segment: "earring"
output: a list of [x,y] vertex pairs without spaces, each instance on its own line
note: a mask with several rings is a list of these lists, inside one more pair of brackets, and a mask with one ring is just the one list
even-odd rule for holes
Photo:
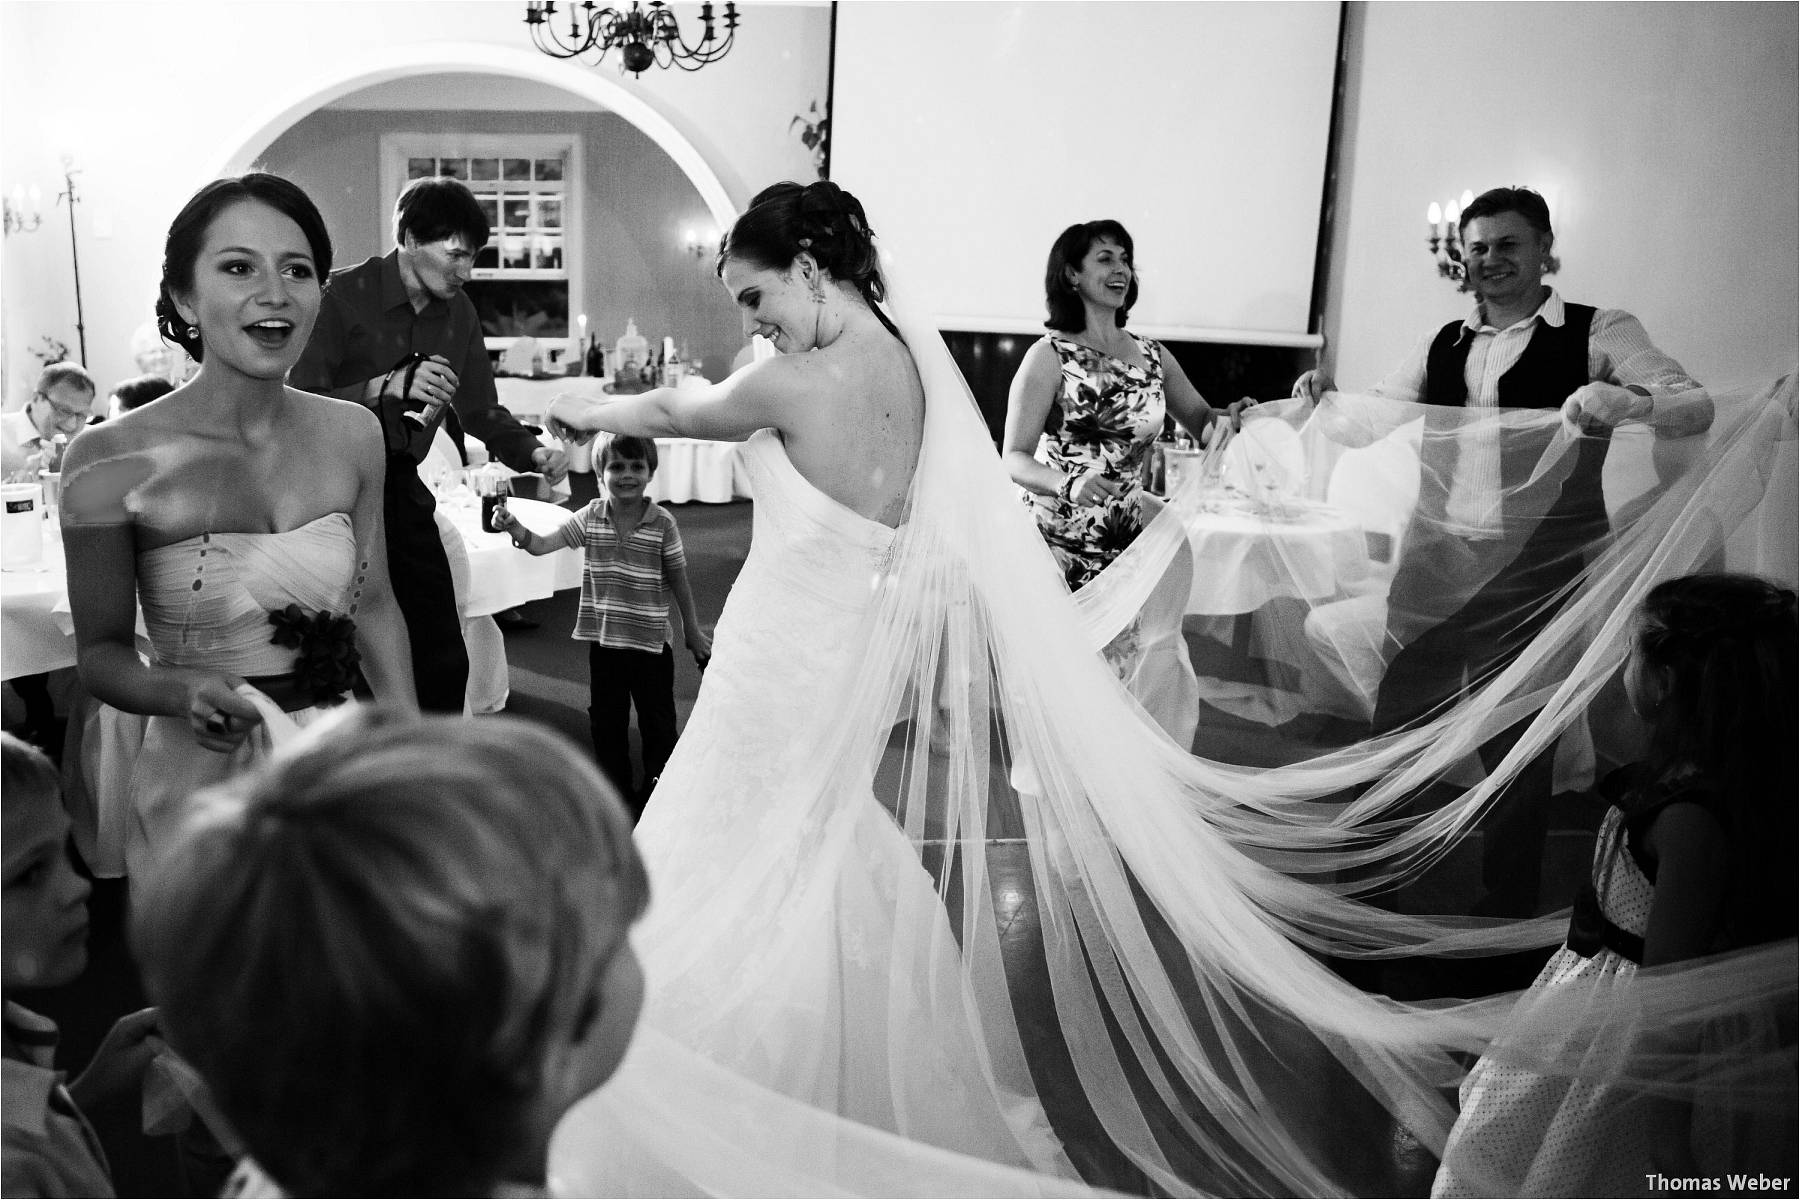
[[200,335],[200,331],[198,327],[194,325],[190,325],[186,333],[186,337],[190,340],[198,340]]
[[822,288],[815,285],[812,294],[812,299],[815,304],[822,305],[826,302],[826,298]]

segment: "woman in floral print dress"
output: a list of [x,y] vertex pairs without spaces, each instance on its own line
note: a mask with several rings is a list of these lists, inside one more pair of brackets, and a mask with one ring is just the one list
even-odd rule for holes
[[1142,468],[1150,446],[1170,414],[1197,439],[1218,414],[1197,391],[1167,349],[1124,328],[1138,293],[1131,236],[1117,221],[1101,220],[1071,226],[1060,235],[1050,251],[1045,280],[1049,335],[1028,350],[1010,389],[1003,461],[1026,497],[1071,589],[1083,587],[1130,545],[1145,523],[1141,486]]
[[[1157,502],[1142,491],[1143,466],[1150,447],[1170,415],[1199,440],[1203,430],[1222,414],[1206,402],[1165,347],[1124,328],[1138,293],[1131,236],[1117,221],[1101,220],[1070,226],[1051,248],[1044,281],[1050,334],[1027,351],[1010,389],[1003,458],[1012,480],[1020,486],[1071,590],[1083,589],[1136,540]],[[1180,629],[1193,567],[1184,546],[1138,614],[1103,649],[1117,675],[1179,745],[1191,745],[1197,717],[1198,687]],[[1237,405],[1226,414],[1235,422]]]

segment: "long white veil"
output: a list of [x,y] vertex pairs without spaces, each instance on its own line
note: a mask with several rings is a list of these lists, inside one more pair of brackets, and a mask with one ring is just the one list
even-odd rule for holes
[[[568,1194],[993,1195],[1078,1193],[1090,1188],[1177,1194],[1392,1194],[1396,1153],[1440,1154],[1455,1113],[1455,1086],[1478,1053],[1612,1088],[1621,1112],[1675,1098],[1754,1143],[1780,1127],[1793,1102],[1795,945],[1790,941],[1640,977],[1632,990],[1559,995],[1526,1019],[1513,996],[1405,1003],[1352,986],[1327,961],[1489,954],[1555,945],[1567,914],[1510,922],[1366,901],[1441,869],[1517,771],[1581,724],[1624,660],[1633,608],[1653,583],[1715,562],[1726,544],[1756,535],[1771,478],[1791,487],[1795,442],[1792,382],[1720,402],[1717,422],[1680,473],[1641,488],[1585,539],[1558,608],[1512,614],[1533,634],[1497,674],[1466,679],[1434,719],[1384,736],[1293,745],[1285,765],[1240,765],[1197,756],[1150,720],[1095,651],[1151,590],[1218,488],[1182,487],[1129,553],[1075,605],[1004,471],[968,390],[935,329],[912,313],[888,262],[893,309],[926,386],[926,427],[908,514],[878,579],[863,627],[794,758],[764,846],[747,846],[720,889],[830,889],[782,839],[824,810],[879,802],[929,871],[939,903],[927,914],[904,893],[892,902],[896,944],[953,936],[959,952],[946,958],[893,952],[890,1006],[897,1012],[925,997],[966,1033],[966,1080],[919,1083],[921,1053],[821,981],[816,998],[817,1077],[794,1089],[778,1071],[727,1071],[656,1026],[644,1029],[615,1081],[570,1112],[552,1147],[552,1187]],[[1447,611],[1481,592],[1532,531],[1555,519],[1569,479],[1592,469],[1593,441],[1563,432],[1554,413],[1508,413],[1480,428],[1458,412],[1386,411],[1368,398],[1335,397],[1315,415],[1273,404],[1250,424],[1282,425],[1321,480],[1357,451],[1416,435],[1429,486],[1451,491],[1459,469],[1491,450],[1510,456],[1499,548],[1439,585],[1430,602]],[[1366,721],[1371,676],[1356,647],[1381,640],[1412,601],[1395,595],[1361,634],[1329,621],[1328,605],[1369,595],[1296,585],[1308,601],[1234,626],[1243,660],[1283,664],[1280,683],[1251,681],[1220,702],[1269,717],[1297,703]],[[929,1109],[990,1103],[1024,1131],[1039,1104],[1067,1153],[943,1144]],[[793,954],[777,928],[707,930],[735,953]],[[879,1129],[816,1097],[865,1093],[874,1084],[890,1101]],[[1587,727],[1576,773],[1630,750]],[[1525,724],[1496,770],[1469,772],[1483,745]],[[1621,435],[1607,457],[1613,475],[1654,454]],[[947,963],[952,979],[912,979],[916,963]],[[1473,1177],[1502,1194],[1509,1176],[1475,1165]],[[1275,525],[1295,519],[1280,500],[1257,511]],[[1402,517],[1389,539],[1427,539]]]

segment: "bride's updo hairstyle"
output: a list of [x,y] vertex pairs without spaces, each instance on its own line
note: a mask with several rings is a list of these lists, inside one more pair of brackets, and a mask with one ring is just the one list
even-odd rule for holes
[[171,225],[166,239],[159,294],[155,307],[158,330],[167,342],[182,346],[197,363],[204,358],[200,331],[181,317],[172,297],[193,290],[196,264],[211,223],[229,206],[243,200],[259,201],[294,220],[308,240],[318,281],[322,284],[332,267],[332,244],[323,219],[313,202],[301,188],[283,177],[261,172],[251,172],[241,176],[218,179],[202,187],[184,206]]
[[885,327],[900,338],[898,330],[879,305],[887,294],[872,233],[860,201],[828,179],[804,185],[787,180],[759,191],[722,241],[714,270],[721,274],[727,260],[737,258],[765,269],[786,272],[801,253],[806,251],[834,279],[852,284]]

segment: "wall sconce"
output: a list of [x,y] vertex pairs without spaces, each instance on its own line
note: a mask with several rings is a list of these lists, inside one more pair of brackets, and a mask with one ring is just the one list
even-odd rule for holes
[[683,250],[700,262],[717,253],[719,239],[715,230],[688,225],[683,232]]
[[1458,200],[1452,200],[1444,208],[1434,201],[1428,206],[1428,247],[1436,262],[1440,277],[1458,282],[1458,290],[1465,292],[1472,290],[1467,280],[1462,255],[1459,224],[1461,212],[1475,199],[1472,190],[1465,189]]
[[3,230],[6,235],[34,231],[42,225],[41,189],[34,184],[29,190],[29,203],[27,203],[27,193],[24,187],[15,185],[10,196],[3,200]]

